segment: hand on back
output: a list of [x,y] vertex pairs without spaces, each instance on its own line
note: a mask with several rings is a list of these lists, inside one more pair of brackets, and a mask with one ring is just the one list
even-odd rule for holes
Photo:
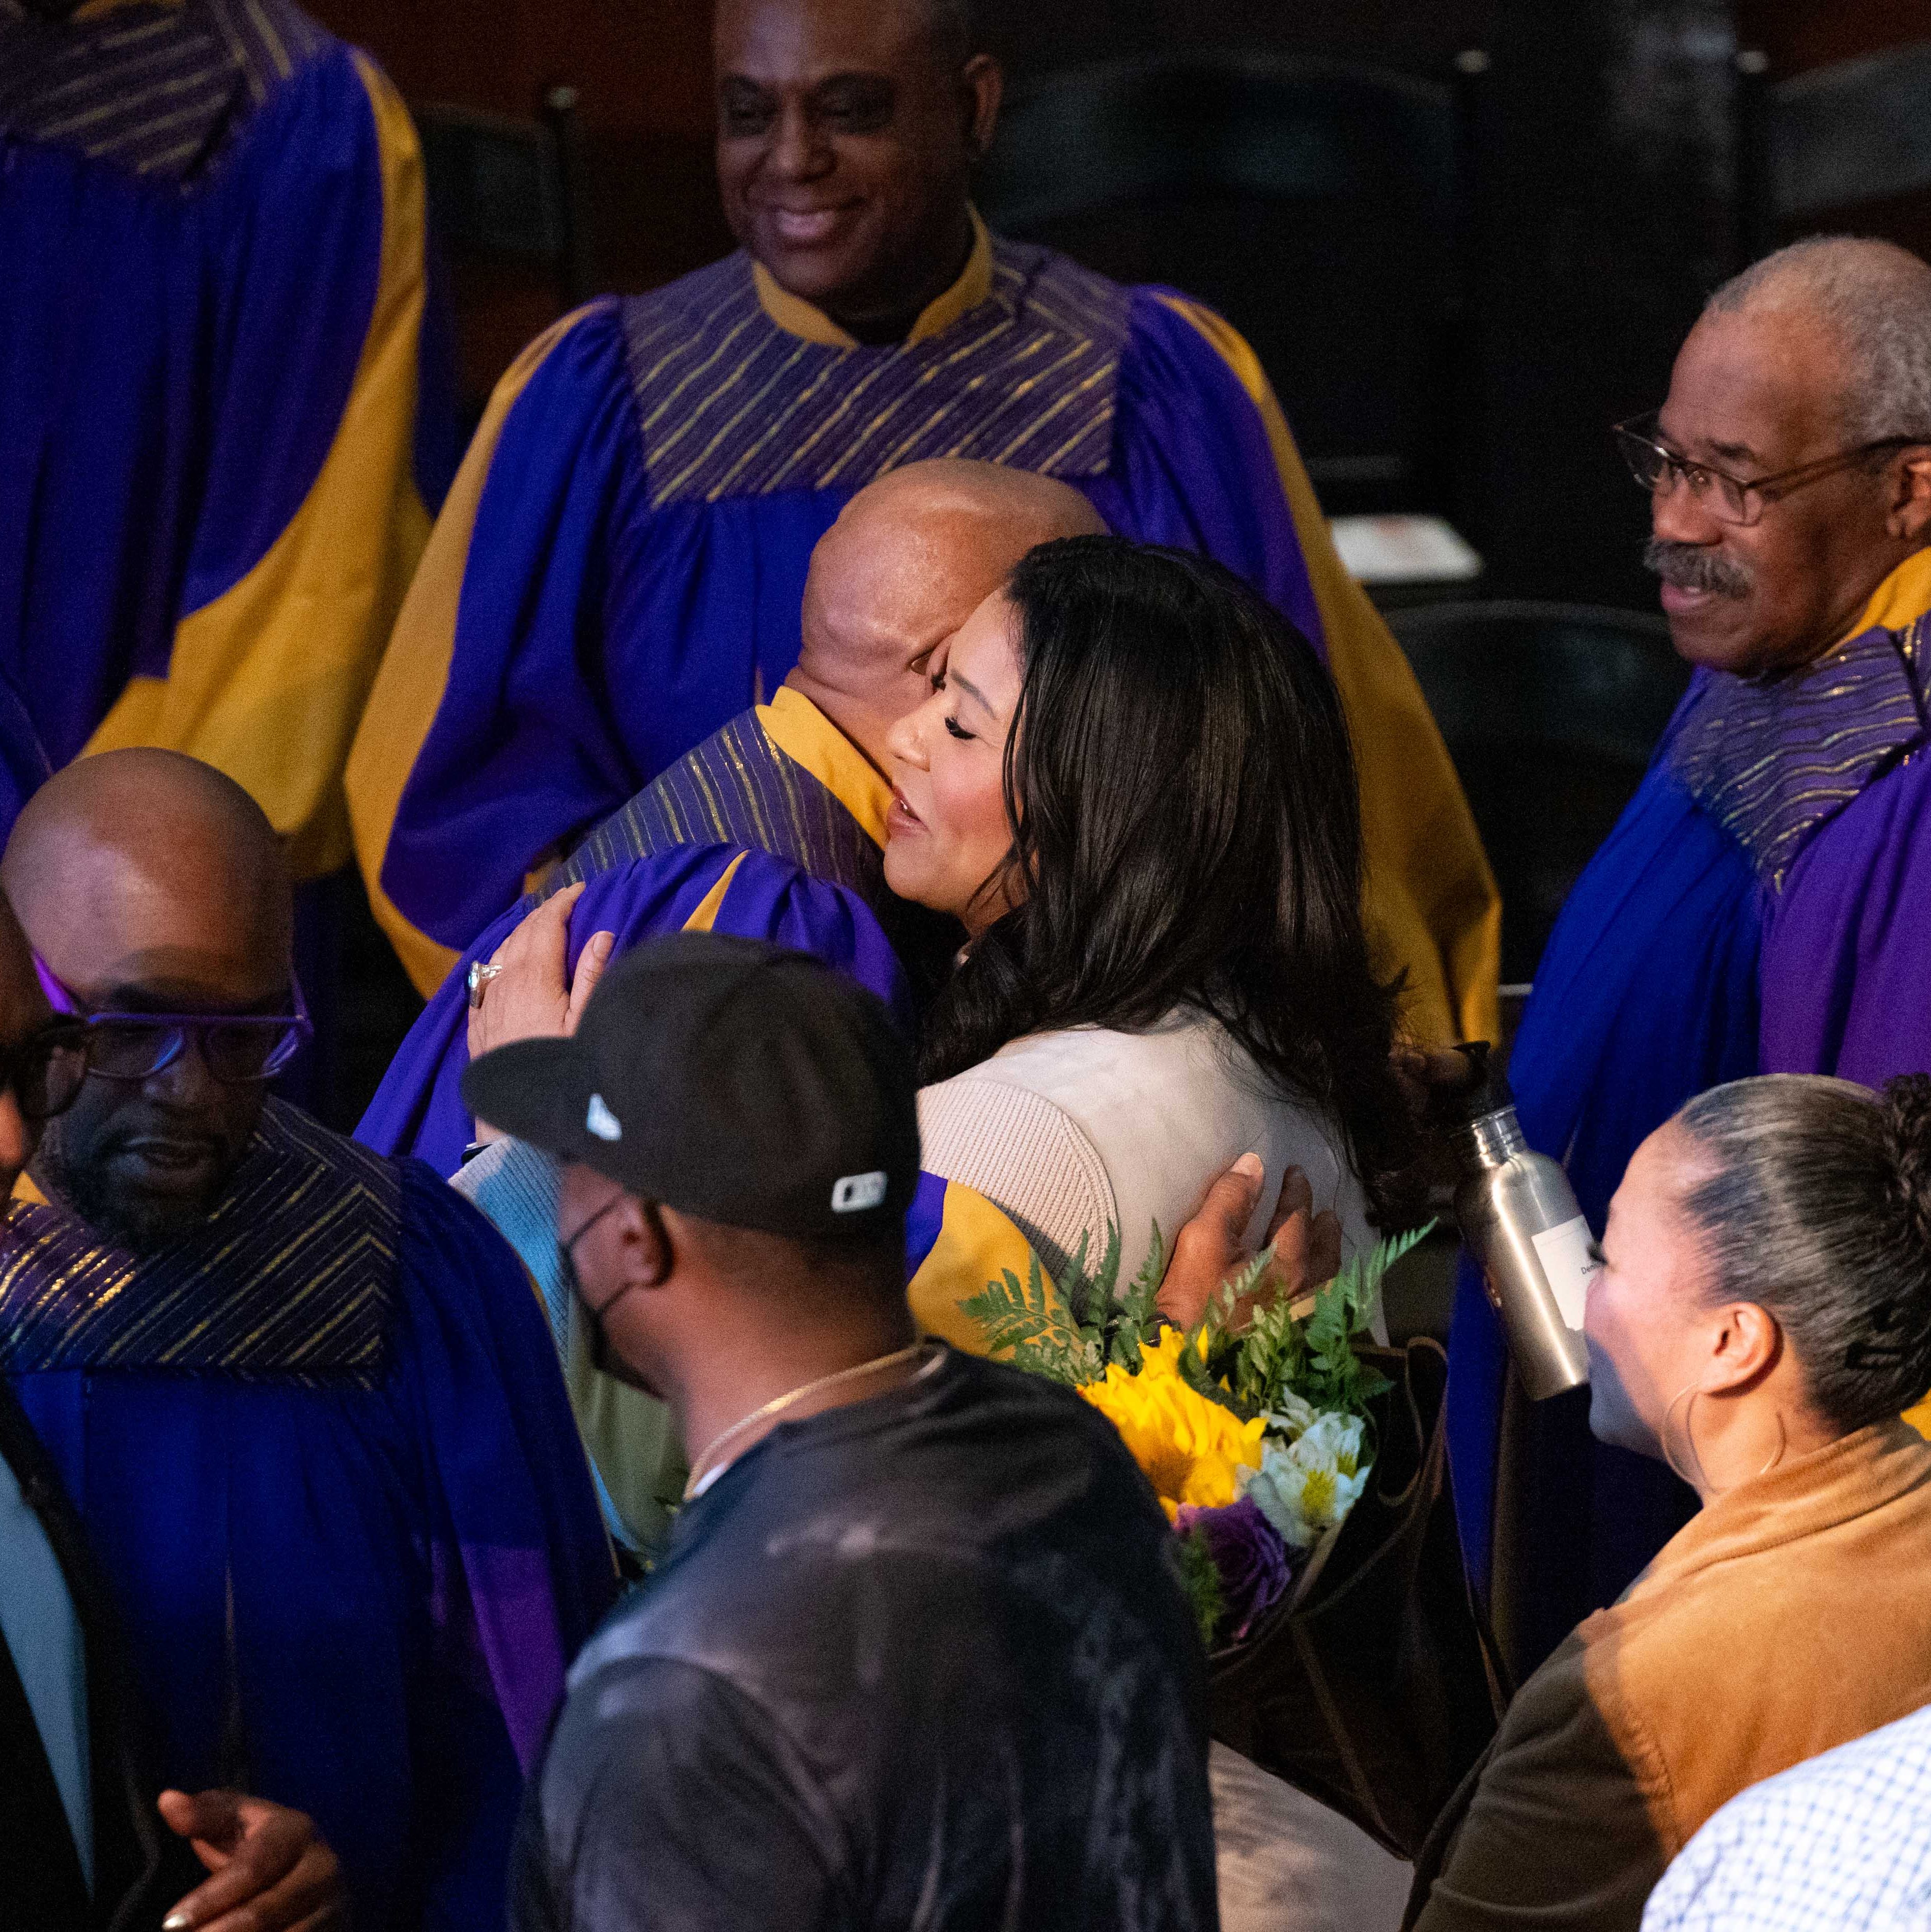
[[[1258,1154],[1246,1153],[1208,1187],[1199,1210],[1180,1230],[1156,1300],[1159,1311],[1174,1325],[1189,1329],[1198,1324],[1220,1287],[1246,1268],[1258,1251],[1249,1247],[1245,1237],[1263,1185],[1265,1169]],[[1285,1298],[1291,1304],[1316,1290],[1339,1273],[1342,1257],[1342,1225],[1332,1210],[1315,1211],[1312,1187],[1302,1170],[1291,1167],[1285,1173],[1263,1244],[1273,1250],[1271,1263],[1258,1284],[1234,1306],[1230,1321],[1236,1330],[1246,1327],[1255,1310]]]
[[598,932],[585,944],[573,976],[568,968],[569,918],[585,888],[580,881],[554,895],[534,909],[503,941],[489,963],[496,970],[483,984],[481,1000],[469,1008],[467,1044],[471,1059],[520,1039],[570,1035],[614,949],[615,934]]

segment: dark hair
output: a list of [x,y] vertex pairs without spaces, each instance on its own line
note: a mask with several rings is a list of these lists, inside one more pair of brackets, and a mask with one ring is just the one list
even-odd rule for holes
[[980,1062],[1021,1035],[1084,1024],[1139,1030],[1188,1003],[1216,1018],[1282,1093],[1321,1109],[1340,1128],[1377,1222],[1388,1226],[1409,1211],[1417,1130],[1390,1067],[1398,986],[1378,981],[1372,968],[1360,907],[1363,859],[1357,776],[1334,686],[1312,650],[1289,622],[1226,568],[1192,554],[1092,535],[1043,544],[1021,560],[1006,586],[1019,620],[1023,686],[1005,752],[1006,809],[1016,832],[1008,866],[1025,881],[1022,902],[980,936],[934,1004],[924,1030],[921,1078],[939,1080]]
[[1847,1432],[1898,1414],[1931,1390],[1931,1078],[1917,1074],[1892,1080],[1879,1095],[1851,1082],[1822,1076],[1778,1075],[1735,1081],[1690,1101],[1675,1120],[1710,1164],[1710,1172],[1688,1186],[1681,1204],[1711,1268],[1712,1300],[1754,1301],[1774,1316],[1792,1347],[1818,1415]]

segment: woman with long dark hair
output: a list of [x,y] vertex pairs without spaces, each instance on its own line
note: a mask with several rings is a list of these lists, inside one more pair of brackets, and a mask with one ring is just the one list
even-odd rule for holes
[[1324,667],[1290,624],[1228,571],[1192,554],[1092,536],[1034,550],[950,642],[928,703],[896,728],[886,874],[894,892],[958,916],[970,938],[925,1026],[921,1120],[928,1166],[985,1192],[1022,1225],[1050,1265],[1064,1262],[1084,1234],[1096,1258],[1111,1221],[1122,1236],[1122,1280],[1130,1278],[1157,1226],[1169,1241],[1213,1178],[1247,1148],[1261,1154],[1276,1186],[1285,1166],[1299,1166],[1354,1241],[1405,1216],[1417,1132],[1390,1069],[1398,991],[1375,974],[1361,912],[1362,841],[1354,770],[1339,704]]

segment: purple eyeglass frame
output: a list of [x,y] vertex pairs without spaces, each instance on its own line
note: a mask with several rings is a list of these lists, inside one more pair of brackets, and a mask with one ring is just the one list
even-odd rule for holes
[[270,1053],[259,1074],[232,1080],[215,1073],[226,1084],[253,1084],[271,1080],[289,1064],[301,1046],[313,1037],[314,1029],[298,976],[290,971],[294,1012],[288,1016],[231,1015],[85,1010],[72,991],[55,974],[35,950],[31,954],[39,984],[54,1010],[91,1025],[97,1022],[122,1024],[174,1032],[175,1038],[144,1078],[159,1072],[177,1060],[184,1048],[187,1031],[256,1030],[272,1026],[286,1029],[288,1036]]

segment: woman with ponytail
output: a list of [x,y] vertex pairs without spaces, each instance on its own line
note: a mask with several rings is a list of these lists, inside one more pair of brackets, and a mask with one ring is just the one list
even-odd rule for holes
[[1882,1094],[1822,1076],[1774,1076],[1731,1083],[1699,1096],[1640,1147],[1614,1200],[1587,1306],[1592,1430],[1604,1441],[1665,1461],[1696,1490],[1702,1507],[1615,1605],[1588,1618],[1521,1689],[1487,1759],[1419,1861],[1409,1922],[1433,1932],[1502,1926],[1633,1932],[1663,1869],[1709,1816],[1744,1787],[1931,1703],[1931,1448],[1900,1414],[1931,1389],[1931,1078],[1894,1079]]

